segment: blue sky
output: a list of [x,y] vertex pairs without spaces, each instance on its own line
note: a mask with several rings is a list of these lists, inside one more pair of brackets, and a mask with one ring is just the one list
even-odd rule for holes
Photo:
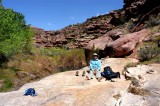
[[119,9],[123,7],[123,0],[2,0],[3,2],[3,6],[5,6],[7,8],[12,8],[14,11],[22,13],[24,16],[25,14],[25,19],[27,24],[31,24],[31,26],[34,26],[45,29],[46,30],[56,30],[61,29],[71,24],[81,23],[85,21],[86,21],[87,18],[91,18],[92,16],[96,16],[101,14],[105,14],[112,10]]

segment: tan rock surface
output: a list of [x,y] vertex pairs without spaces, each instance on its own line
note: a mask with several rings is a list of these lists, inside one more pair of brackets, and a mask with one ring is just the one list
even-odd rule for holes
[[134,76],[137,77],[139,75],[143,76],[143,81],[142,79],[140,88],[148,91],[150,93],[147,95],[136,95],[132,93],[126,93],[122,99],[121,98],[121,102],[120,106],[160,106],[160,82],[159,84],[160,78],[160,64],[153,64],[149,65],[139,65],[136,67],[132,67],[127,70]]
[[[31,83],[26,84],[21,88],[17,91],[10,92],[4,93],[0,93],[0,102],[1,100],[0,106],[113,106],[115,105],[117,101],[113,96],[118,93],[122,93],[126,90],[129,85],[130,82],[125,80],[123,77],[120,79],[116,79],[116,82],[112,82],[103,80],[99,82],[95,79],[87,81],[86,81],[84,77],[80,76],[75,76],[75,71],[69,71],[67,72],[60,73],[53,75],[49,76],[39,81]],[[124,65],[125,65],[129,62],[136,62],[138,61],[134,59],[111,58],[107,59],[104,59],[102,62],[104,68],[107,64],[108,65],[112,67],[114,71],[119,71],[120,73],[123,69]],[[27,88],[33,88],[31,87],[35,88],[35,89],[38,94],[39,95],[34,97],[28,96],[23,96],[24,92]],[[85,71],[89,69],[86,67],[78,71],[81,73],[85,70]]]

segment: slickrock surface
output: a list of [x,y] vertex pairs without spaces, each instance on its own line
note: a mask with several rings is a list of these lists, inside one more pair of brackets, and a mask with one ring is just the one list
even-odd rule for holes
[[139,65],[136,67],[129,68],[128,70],[133,76],[137,77],[137,75],[141,75],[143,78],[142,82],[140,83],[142,83],[140,88],[144,90],[147,90],[149,93],[146,95],[136,95],[132,93],[126,93],[126,95],[123,95],[125,96],[121,99],[121,103],[120,106],[160,106],[160,64],[152,64],[150,65]]
[[[17,91],[10,92],[6,93],[0,93],[0,106],[159,106],[160,102],[159,97],[160,99],[160,82],[159,84],[160,78],[160,64],[153,64],[149,65],[139,65],[136,67],[131,67],[126,70],[133,76],[138,79],[138,76],[141,75],[140,80],[139,78],[140,83],[140,87],[137,87],[138,92],[134,91],[135,92],[129,92],[128,89],[131,83],[131,81],[126,81],[123,76],[119,79],[113,79],[117,82],[104,81],[106,80],[104,79],[100,82],[98,82],[95,78],[92,80],[86,80],[84,79],[86,78],[81,76],[83,71],[87,71],[89,69],[88,67],[78,70],[80,74],[80,76],[75,76],[75,73],[77,70],[60,73],[53,75],[51,75],[39,81],[31,83],[29,83],[25,85]],[[134,59],[114,58],[107,58],[102,60],[102,69],[106,66],[111,66],[113,70],[113,71],[117,71],[121,72],[126,64],[130,62],[136,62],[138,61]],[[24,92],[27,88],[31,88],[31,87],[35,88],[35,89],[38,94],[39,95],[34,97],[28,96],[23,96]]]
[[[116,98],[112,97],[119,93],[123,94],[128,87],[130,83],[130,81],[126,81],[123,77],[120,79],[115,79],[116,82],[105,81],[105,79],[104,79],[100,82],[99,82],[95,79],[87,81],[85,77],[79,76],[75,76],[75,71],[70,71],[61,73],[49,76],[39,81],[31,83],[26,84],[21,88],[17,91],[10,92],[6,93],[0,93],[0,106],[114,106],[117,102]],[[128,59],[116,58],[118,59],[113,58],[109,58],[107,59],[103,59],[102,62],[103,68],[107,65],[111,66],[113,70],[113,71],[117,71],[121,72],[126,64],[129,62],[137,62],[137,60],[133,59]],[[38,94],[39,95],[34,97],[28,96],[23,96],[24,92],[27,88],[33,88],[31,87],[35,88],[35,89]],[[88,70],[88,67],[86,67],[78,71],[81,73]]]
[[[78,70],[81,76],[75,76],[75,73],[77,70],[60,73],[53,75],[47,77],[39,81],[33,82],[34,83],[29,83],[25,85],[17,91],[10,92],[4,93],[0,93],[0,106],[116,106],[114,105],[121,106],[158,106],[159,102],[160,92],[160,86],[158,82],[159,82],[160,78],[160,69],[159,71],[160,64],[155,64],[151,65],[145,65],[129,68],[128,70],[133,76],[137,77],[137,75],[141,75],[143,79],[141,86],[141,88],[142,88],[149,91],[149,94],[143,96],[141,95],[136,95],[132,93],[127,92],[128,88],[130,85],[130,81],[126,81],[123,76],[119,79],[115,79],[116,82],[105,81],[105,79],[104,79],[100,82],[99,82],[95,79],[86,81],[84,76],[83,78],[81,75],[83,71],[87,71],[88,67]],[[102,62],[102,68],[108,65],[112,67],[113,71],[117,71],[121,72],[126,64],[129,62],[137,62],[137,60],[133,59],[113,58],[109,58],[107,59],[103,59]],[[39,95],[34,97],[28,96],[23,96],[24,92],[27,88],[33,88],[31,87],[35,88],[35,89],[38,94]]]

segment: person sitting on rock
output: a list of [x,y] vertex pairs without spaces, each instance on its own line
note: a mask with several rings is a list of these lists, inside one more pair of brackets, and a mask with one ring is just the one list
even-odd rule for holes
[[89,74],[90,75],[86,76],[87,80],[93,79],[93,78],[95,74],[97,79],[101,76],[100,73],[101,66],[101,62],[98,58],[98,54],[96,53],[93,54],[93,59],[90,60],[90,69]]
[[110,66],[106,66],[108,67],[105,67],[103,72],[101,72],[101,77],[97,80],[100,81],[101,81],[102,78],[106,78],[106,80],[111,80],[109,81],[114,82],[116,81],[112,80],[112,78],[120,78],[120,73],[118,72],[113,72]]

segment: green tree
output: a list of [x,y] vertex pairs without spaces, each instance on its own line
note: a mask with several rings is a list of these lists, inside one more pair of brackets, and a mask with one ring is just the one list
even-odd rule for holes
[[[15,12],[11,9],[6,9],[2,6],[0,6],[0,52],[1,56],[2,54],[6,57],[9,57],[20,52],[24,52],[25,53],[30,52],[31,48],[30,43],[31,45],[31,41],[33,34],[29,26],[26,25],[24,18],[24,16],[20,13]],[[1,0],[0,3],[2,2]]]
[[2,0],[0,0],[0,6],[2,6]]

